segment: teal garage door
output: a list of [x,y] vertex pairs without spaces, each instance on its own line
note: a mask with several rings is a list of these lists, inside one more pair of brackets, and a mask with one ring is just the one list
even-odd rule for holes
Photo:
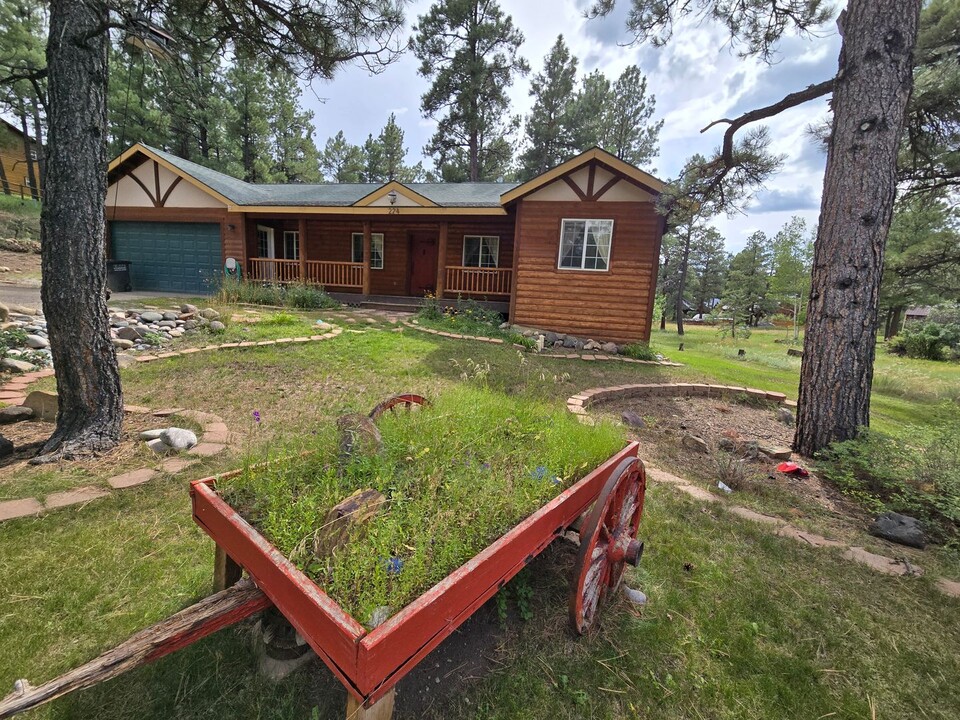
[[111,259],[131,261],[131,283],[133,291],[163,291],[195,294],[211,292],[221,271],[222,261],[220,224],[208,223],[112,222],[111,227]]

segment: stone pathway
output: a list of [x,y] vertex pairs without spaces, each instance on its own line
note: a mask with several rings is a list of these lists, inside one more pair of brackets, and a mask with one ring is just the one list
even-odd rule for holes
[[[853,546],[801,529],[778,517],[760,513],[746,507],[728,504],[724,499],[706,489],[668,472],[648,465],[646,469],[648,478],[653,482],[669,485],[699,501],[720,506],[733,515],[768,527],[772,534],[798,542],[815,549],[834,548],[843,550],[842,558],[859,563],[875,571],[892,576],[922,576],[924,571],[904,557],[893,558],[873,553],[861,547]],[[676,383],[670,384],[627,385],[585,390],[567,400],[568,410],[584,422],[592,423],[592,418],[588,416],[587,409],[590,405],[605,401],[654,395],[689,395],[720,396],[744,393],[776,402],[782,405],[795,407],[796,403],[789,400],[782,394],[753,389],[727,386]],[[949,597],[960,598],[960,582],[938,577],[934,587]]]
[[[564,352],[553,350],[537,353],[537,357],[563,359],[580,359],[590,361],[608,361],[659,366],[682,367],[682,364],[668,361],[653,361],[641,360],[597,352]],[[506,343],[503,339],[468,335],[447,332],[421,326],[412,322],[401,321],[405,327],[429,334],[454,339],[469,340],[502,345]],[[515,345],[515,347],[521,348],[523,346]]]

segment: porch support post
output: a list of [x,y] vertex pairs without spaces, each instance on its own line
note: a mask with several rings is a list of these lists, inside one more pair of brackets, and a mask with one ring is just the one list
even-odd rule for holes
[[522,199],[517,205],[517,209],[514,228],[513,247],[513,261],[512,266],[508,320],[511,324],[515,322],[515,312],[517,296],[517,285],[519,262],[521,235],[523,227],[522,220],[522,211],[524,203]]
[[298,233],[299,243],[299,268],[300,280],[303,284],[307,282],[306,231],[307,227],[306,218],[302,216],[299,220]]
[[435,292],[437,299],[442,299],[445,288],[445,279],[446,261],[448,238],[448,222],[442,221],[439,228],[438,251],[437,276],[435,286]]
[[371,229],[371,222],[368,220],[363,222],[362,226],[363,230],[363,260],[362,283],[362,295],[369,295],[371,291]]

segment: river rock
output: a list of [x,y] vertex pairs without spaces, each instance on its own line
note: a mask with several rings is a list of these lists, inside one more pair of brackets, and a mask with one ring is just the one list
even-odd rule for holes
[[112,343],[116,348],[121,349],[131,349],[134,345],[134,341],[120,338],[113,338]]
[[32,409],[24,406],[7,406],[0,409],[0,424],[9,424],[32,418],[34,414]]
[[789,426],[793,426],[795,423],[795,419],[793,414],[789,408],[783,407],[782,406],[777,409],[777,420]]
[[153,429],[144,431],[139,434],[140,439],[147,441],[157,439],[165,432],[166,428],[160,428],[158,429]]
[[15,450],[13,442],[0,434],[0,458],[5,458],[13,454]]
[[176,321],[179,317],[179,313],[173,312],[166,312],[162,313],[162,319],[165,321]]
[[221,321],[217,320],[212,320],[209,325],[210,331],[217,333],[225,331],[226,327]]
[[600,349],[604,352],[613,354],[617,354],[619,350],[618,346],[612,342],[602,343]]
[[587,351],[597,350],[601,349],[601,344],[594,340],[590,339],[583,345],[583,349]]
[[789,460],[792,455],[792,451],[789,447],[775,446],[769,446],[761,445],[759,447],[759,451],[771,459],[780,460]]
[[135,342],[143,338],[143,333],[135,327],[128,327],[119,328],[117,331],[117,337],[120,339]]
[[877,517],[871,525],[869,529],[870,534],[899,544],[921,549],[925,548],[927,539],[920,523],[916,518],[893,512],[887,512]]
[[190,304],[182,304],[180,307],[180,312],[183,314],[192,314],[197,312],[198,310],[197,306]]
[[202,317],[211,320],[218,320],[220,317],[220,313],[212,308],[204,308],[200,313]]
[[146,443],[149,448],[156,453],[161,455],[168,454],[173,451],[171,447],[164,443],[162,439],[156,438],[157,439],[150,440]]
[[49,342],[46,338],[39,335],[31,334],[27,334],[25,342],[27,346],[33,349],[43,349],[49,347]]
[[167,445],[175,450],[185,450],[197,445],[197,436],[190,430],[175,427],[171,427],[163,431],[159,437]]
[[154,323],[162,321],[164,319],[162,314],[158,312],[152,311],[148,311],[140,314],[140,320],[147,323]]
[[137,363],[136,359],[133,355],[122,353],[118,353],[116,357],[117,357],[118,366],[122,369],[131,367]]
[[0,362],[0,367],[18,372],[29,372],[35,370],[36,366],[28,362],[14,359],[10,357],[4,357]]

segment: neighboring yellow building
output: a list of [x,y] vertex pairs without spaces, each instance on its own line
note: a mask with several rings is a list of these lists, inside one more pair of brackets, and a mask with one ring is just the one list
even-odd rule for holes
[[37,150],[35,141],[30,138],[29,143],[35,183],[30,180],[30,164],[27,160],[22,132],[18,127],[0,118],[0,192],[10,195],[40,199],[39,174],[39,166],[37,162]]

